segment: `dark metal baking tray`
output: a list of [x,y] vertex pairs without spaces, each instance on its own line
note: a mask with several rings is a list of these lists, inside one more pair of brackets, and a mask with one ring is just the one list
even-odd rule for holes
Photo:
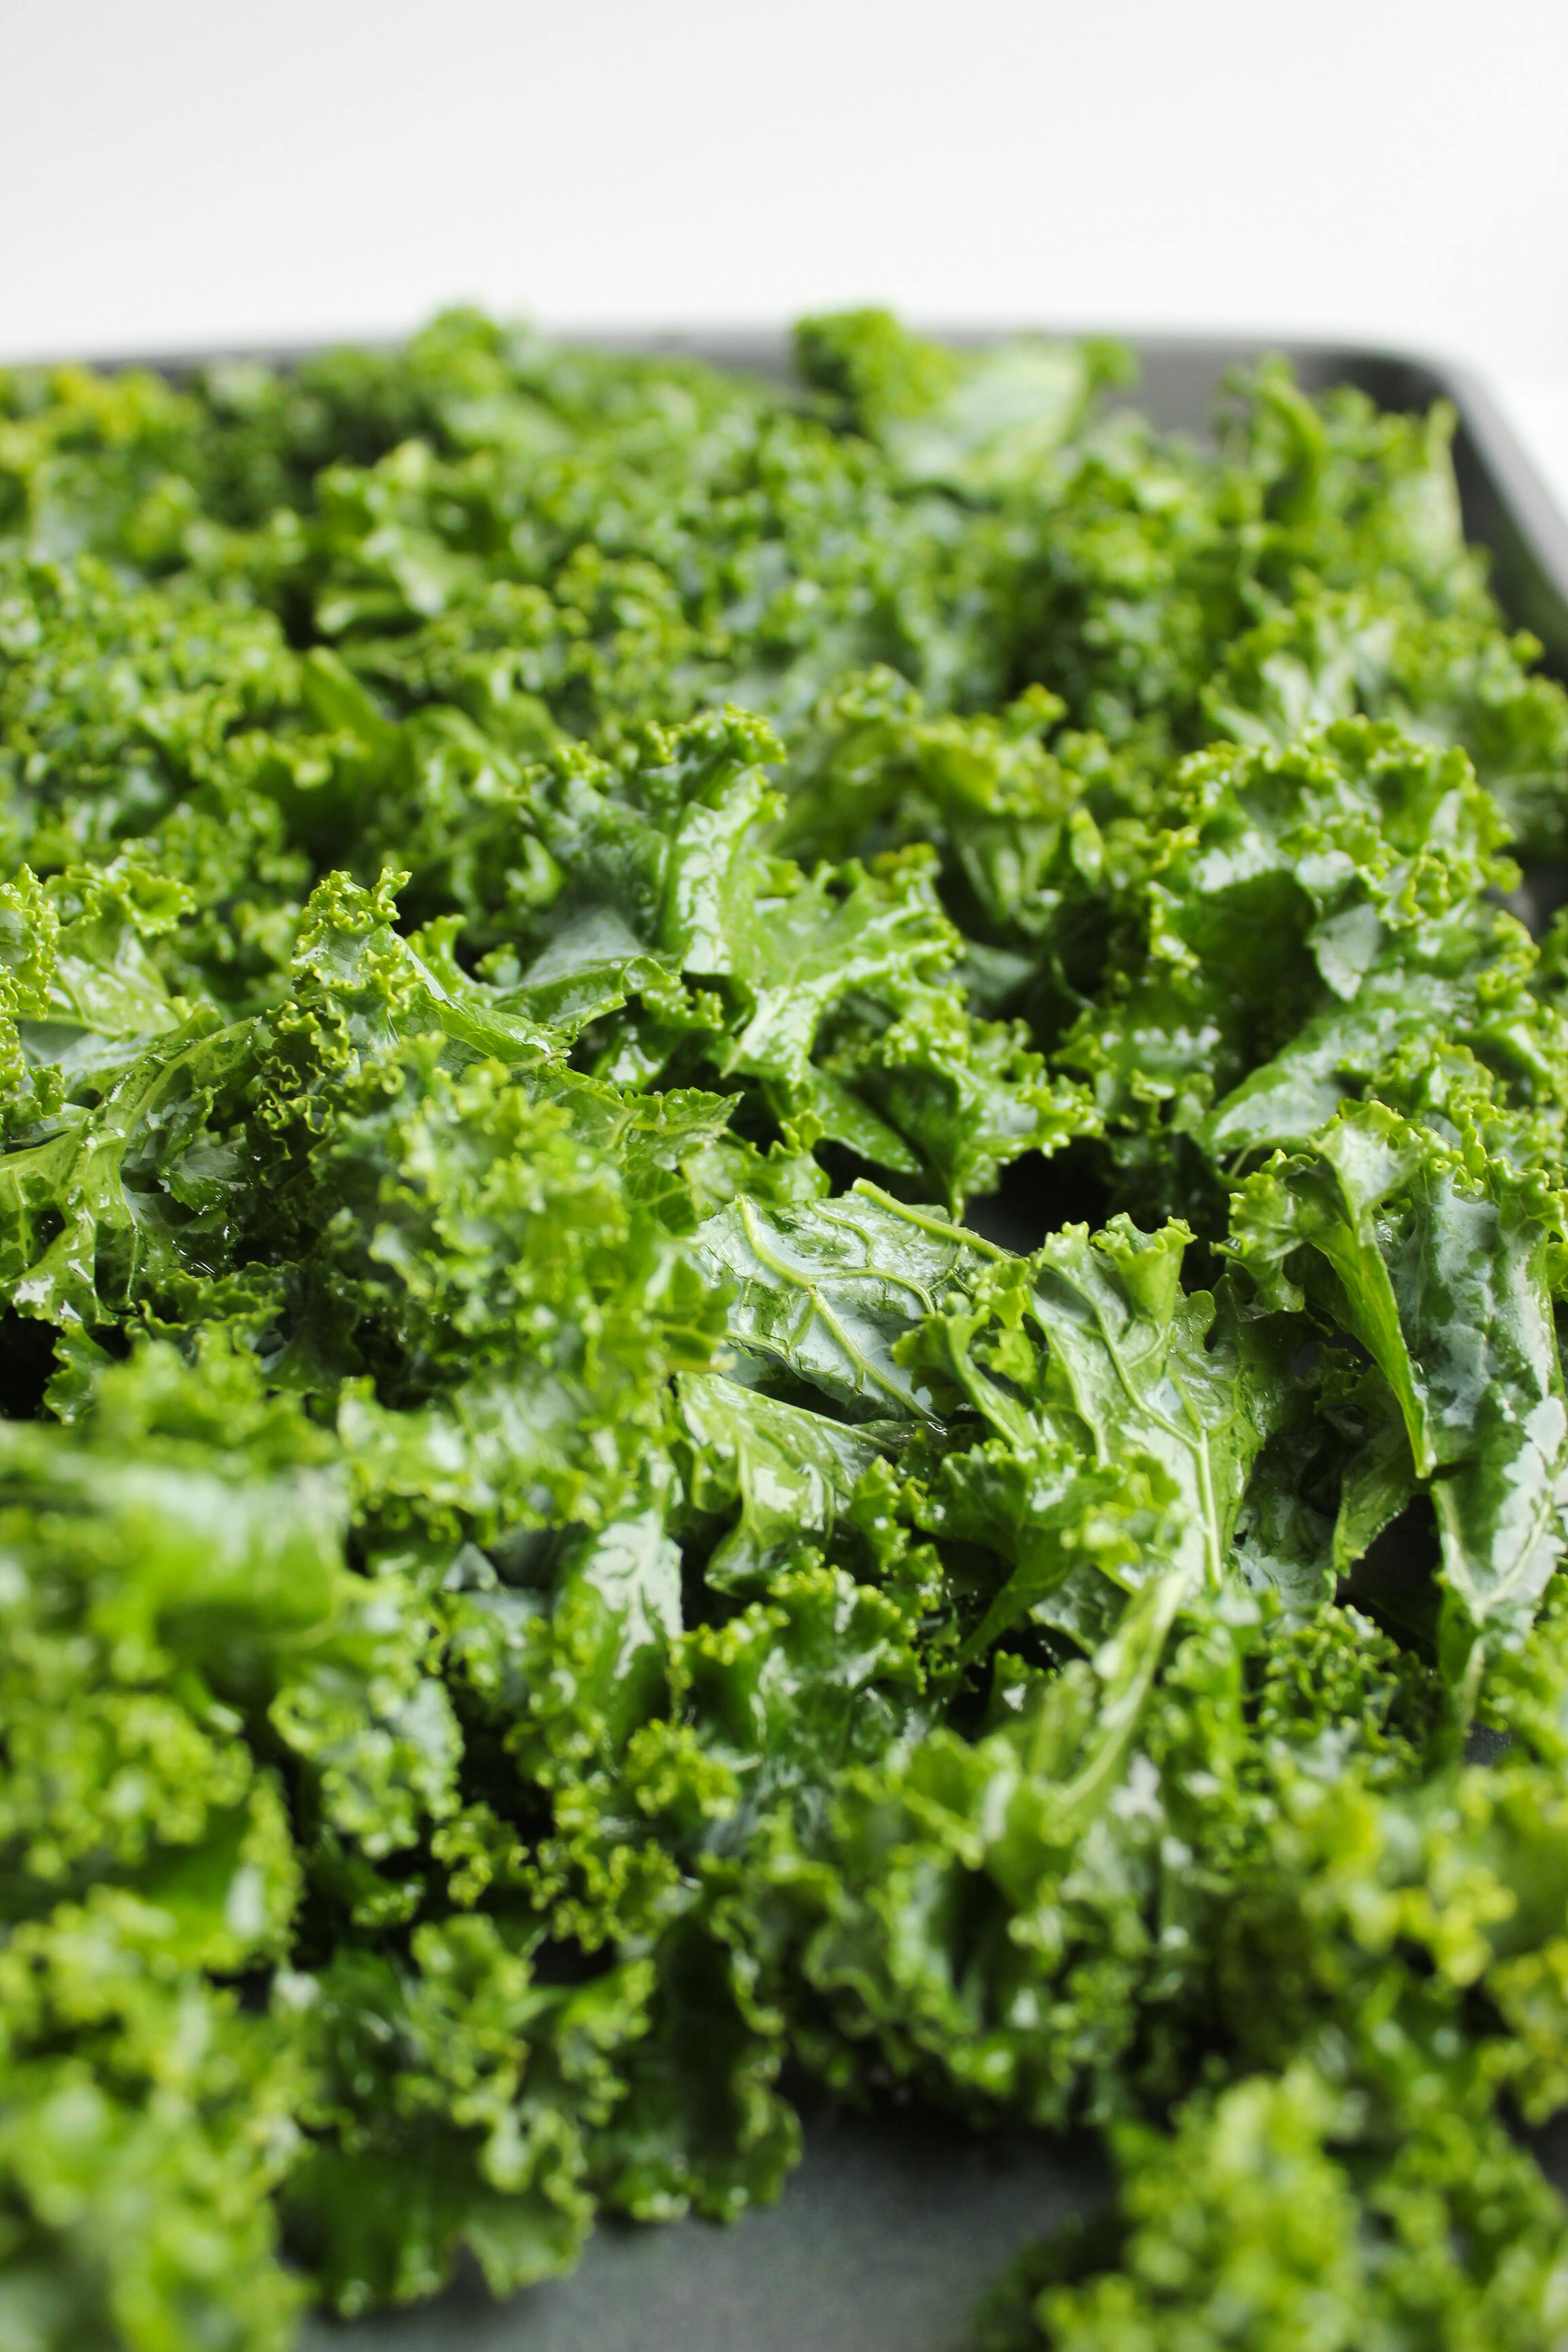
[[[601,2225],[574,2277],[535,2287],[498,2306],[470,2277],[426,2306],[344,2326],[314,2319],[306,2326],[300,2352],[961,2352],[972,2308],[1016,2249],[1104,2194],[1105,2171],[1092,2142],[1008,2136],[984,2138],[914,2109],[858,2117],[823,2107],[806,2116],[806,2156],[778,2206],[722,2230],[696,2221],[658,2230]],[[1307,390],[1354,383],[1385,408],[1419,412],[1444,399],[1456,410],[1455,463],[1467,534],[1491,552],[1494,587],[1509,617],[1541,639],[1546,667],[1568,678],[1568,523],[1483,385],[1467,370],[1394,352],[1297,340],[1137,334],[1121,337],[1142,364],[1138,381],[1117,397],[1167,426],[1206,435],[1226,378],[1270,352],[1289,357]],[[633,352],[682,353],[732,369],[786,377],[790,347],[784,334],[691,331],[576,334],[570,341]],[[195,354],[142,361],[174,376],[205,361]],[[1554,2177],[1568,2179],[1568,2144],[1542,2151]],[[999,337],[961,330],[951,341],[979,345]],[[290,362],[304,352],[244,353]]]

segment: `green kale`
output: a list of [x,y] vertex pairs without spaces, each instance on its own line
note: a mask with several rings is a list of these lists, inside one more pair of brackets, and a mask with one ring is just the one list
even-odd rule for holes
[[1567,2327],[1568,2212],[1525,2136],[1568,2108],[1568,1412],[1558,1326],[1568,1290],[1568,929],[1531,938],[1521,871],[1568,842],[1568,698],[1505,622],[1460,529],[1446,415],[1385,415],[1356,392],[1310,400],[1275,362],[1231,387],[1212,444],[1170,436],[1104,396],[1128,372],[1113,348],[1017,341],[951,351],[866,310],[801,326],[791,383],[570,349],[455,312],[398,351],[153,375],[15,370],[0,389],[0,2338],[33,2352],[280,2352],[309,2301],[350,2315],[434,2293],[466,2258],[500,2294],[572,2266],[597,2214],[729,2217],[779,2194],[801,2146],[791,2084],[1105,2137],[1118,2183],[1106,2210],[1029,2254],[976,2324],[990,2346],[1347,2352],[1545,2345]]

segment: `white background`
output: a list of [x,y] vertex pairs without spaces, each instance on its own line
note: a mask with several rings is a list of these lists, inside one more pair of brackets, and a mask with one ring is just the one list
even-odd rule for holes
[[1350,335],[1465,357],[1489,374],[1568,497],[1568,0],[0,0],[0,356],[163,350],[395,330],[464,297],[555,324],[773,322],[802,309],[879,298],[927,320],[1229,328]]

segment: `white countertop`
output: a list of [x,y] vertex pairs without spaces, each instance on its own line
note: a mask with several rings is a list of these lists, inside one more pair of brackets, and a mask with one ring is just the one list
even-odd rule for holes
[[0,140],[0,355],[253,347],[397,331],[454,299],[558,324],[760,323],[872,299],[951,324],[1042,320],[1317,338],[1449,356],[1483,373],[1568,512],[1568,7],[1553,0],[1447,1],[1319,0],[1311,14],[1231,0],[1124,0],[1099,9],[1049,0],[806,0],[778,10],[700,0],[277,0],[255,9],[196,0],[59,0],[33,9],[5,3],[5,136]]

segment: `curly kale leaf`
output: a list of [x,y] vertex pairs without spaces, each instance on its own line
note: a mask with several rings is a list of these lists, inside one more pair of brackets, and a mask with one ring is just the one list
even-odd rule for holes
[[[969,1297],[927,1321],[900,1351],[928,1373],[939,1407],[961,1402],[981,1414],[991,1436],[983,1456],[992,1478],[1037,1481],[1033,1506],[1016,1521],[1021,1555],[975,1640],[994,1639],[1018,1616],[1042,1606],[1048,1622],[1052,1590],[1070,1579],[1092,1591],[1121,1549],[1118,1583],[1144,1594],[1137,1622],[1146,1621],[1149,1672],[1174,1614],[1191,1594],[1221,1591],[1230,1575],[1232,1541],[1253,1461],[1276,1423],[1287,1382],[1275,1334],[1238,1315],[1234,1297],[1183,1292],[1180,1268],[1192,1234],[1175,1223],[1148,1236],[1121,1217],[1091,1240],[1085,1227],[1066,1227],[1029,1260],[996,1261],[976,1279]],[[952,1456],[943,1466],[948,1484],[972,1507],[976,1470]],[[1116,1480],[1122,1511],[1143,1516],[1134,1538],[1119,1547],[1104,1522],[1117,1516]]]
[[898,1342],[994,1255],[990,1244],[930,1210],[908,1207],[863,1182],[840,1198],[771,1206],[742,1193],[699,1229],[695,1240],[701,1260],[737,1286],[728,1310],[728,1330],[738,1345],[795,1381],[816,1389],[855,1417],[921,1413],[929,1406],[925,1393],[898,1360]]
[[838,1144],[875,1165],[931,1183],[952,1202],[990,1187],[1005,1163],[1031,1149],[1051,1149],[1091,1122],[1078,1089],[1049,1083],[1015,1029],[973,1019],[950,974],[960,943],[937,905],[923,856],[805,873],[772,852],[767,831],[779,805],[763,767],[781,749],[769,730],[734,713],[646,738],[637,759],[616,774],[573,754],[538,785],[538,835],[567,880],[532,923],[533,953],[508,962],[521,997],[548,1017],[597,1013],[590,1039],[597,1070],[635,1087],[700,1080],[734,1089],[778,1130]]
[[1062,1042],[1062,1058],[1090,1076],[1103,1113],[1132,1132],[1191,1133],[1207,1155],[1225,1161],[1263,1145],[1306,1140],[1351,1093],[1377,1085],[1403,1046],[1437,1034],[1462,1043],[1509,1074],[1554,1083],[1539,1062],[1540,1018],[1528,989],[1533,954],[1521,927],[1491,901],[1513,879],[1496,809],[1458,752],[1435,753],[1392,731],[1349,720],[1281,751],[1208,754],[1181,770],[1168,824],[1136,858],[1121,902],[1128,943],[1103,994]]
[[795,356],[802,376],[819,395],[840,427],[867,436],[887,453],[896,479],[906,485],[940,487],[981,500],[1032,484],[1086,420],[1099,389],[1132,373],[1126,353],[1110,342],[1062,343],[1022,339],[964,353],[916,337],[886,310],[868,310],[801,320],[795,331]]
[[1310,1293],[1325,1318],[1351,1335],[1372,1356],[1397,1402],[1414,1475],[1429,1481],[1442,1538],[1450,1616],[1447,1647],[1458,1672],[1476,1634],[1502,1635],[1528,1622],[1561,1558],[1568,1484],[1568,1421],[1547,1276],[1557,1213],[1538,1180],[1521,1179],[1472,1150],[1468,1154],[1375,1103],[1347,1109],[1305,1154],[1279,1155],[1239,1188],[1235,1209],[1235,1252],[1275,1303],[1299,1306]]
[[1184,2345],[1311,2347],[1340,2352],[1372,2344],[1420,2342],[1447,2350],[1480,2338],[1513,2348],[1551,2341],[1568,2316],[1560,2263],[1558,2204],[1530,2158],[1496,2124],[1433,2116],[1398,2152],[1357,2149],[1353,2109],[1308,2063],[1276,2076],[1250,2077],[1184,2105],[1170,2136],[1128,2126],[1114,2136],[1121,2184],[1114,2220],[1026,2257],[983,2317],[976,2338],[984,2352],[1016,2352],[1047,2344],[1058,2352],[1103,2352],[1133,2345],[1161,2352]]
[[262,1384],[252,1357],[209,1344],[192,1369],[163,1347],[102,1373],[98,1404],[71,1429],[5,1423],[0,1482],[5,1552],[6,1766],[0,1811],[7,2089],[0,2159],[13,2237],[6,2295],[52,2343],[77,2328],[98,2340],[285,2343],[299,2294],[276,2264],[272,2193],[299,2158],[309,2068],[286,2024],[237,1998],[236,1978],[259,1981],[290,1953],[303,1873],[290,1815],[298,1804],[378,1845],[417,1811],[448,1807],[457,1735],[438,1682],[425,1679],[420,1620],[346,1567],[347,1489],[332,1442]]
[[458,2251],[469,2251],[498,2295],[571,2267],[595,2209],[586,2180],[595,2135],[622,2094],[618,2063],[645,2029],[647,1969],[640,1963],[572,1990],[536,1985],[527,1958],[510,1949],[490,1918],[470,1915],[416,1929],[406,1962],[346,1946],[319,1976],[290,1976],[281,1992],[315,2067],[304,2118],[314,2145],[289,2180],[283,2209],[289,2234],[310,2261],[333,2307],[344,2315],[429,2295],[447,2281]]
[[851,1427],[715,1375],[690,1372],[680,1378],[680,1409],[692,1455],[686,1485],[694,1509],[727,1517],[738,1506],[738,1516],[703,1567],[709,1586],[747,1591],[804,1538],[828,1536],[847,1505],[860,1478],[879,1457],[876,1433],[865,1424]]

